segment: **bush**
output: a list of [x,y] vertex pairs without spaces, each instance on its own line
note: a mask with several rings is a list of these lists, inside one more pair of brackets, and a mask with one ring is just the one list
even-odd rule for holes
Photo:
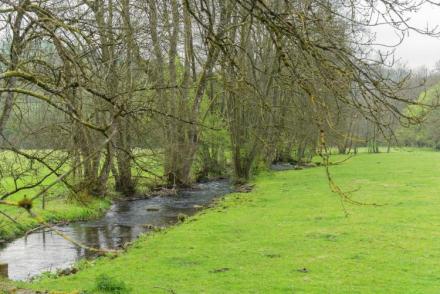
[[121,281],[118,280],[105,274],[100,274],[96,279],[96,290],[102,292],[106,293],[127,294],[131,292],[126,285],[125,282]]

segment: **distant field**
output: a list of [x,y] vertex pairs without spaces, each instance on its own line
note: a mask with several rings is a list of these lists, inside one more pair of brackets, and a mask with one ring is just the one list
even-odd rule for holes
[[[100,215],[110,204],[109,199],[95,199],[87,202],[86,207],[68,198],[68,191],[62,184],[58,184],[50,189],[45,195],[45,210],[42,209],[42,197],[36,199],[33,203],[33,211],[40,215],[45,219],[49,221],[76,220],[86,219]],[[0,180],[0,197],[15,189],[15,184],[12,175],[20,175],[17,179],[16,183],[18,188],[25,186],[31,186],[49,173],[48,169],[36,161],[32,162],[33,170],[29,169],[30,161],[24,157],[20,156],[16,156],[11,152],[3,150],[0,154],[0,166],[2,173]],[[4,205],[0,205],[0,212],[5,213],[17,222],[13,222],[2,214],[0,217],[0,240],[9,239],[21,234],[39,224],[36,221],[28,216],[27,212],[20,208]],[[44,180],[40,185],[29,189],[24,189],[6,198],[6,200],[17,201],[24,197],[31,198],[36,195],[49,184],[56,180],[57,176],[51,175]],[[28,150],[23,151],[34,156],[33,152],[38,152],[40,157],[45,153],[52,152],[49,150],[44,151]],[[64,165],[58,172],[68,171],[68,165]],[[54,168],[58,163],[54,160],[52,160]],[[62,155],[59,151],[56,155]]]
[[231,194],[214,208],[192,218],[182,225],[154,235],[142,237],[127,253],[115,259],[104,258],[75,275],[56,279],[45,279],[26,286],[42,290],[88,290],[91,294],[96,286],[96,277],[106,273],[113,281],[124,281],[132,293],[440,293],[440,153],[418,150],[402,149],[388,154],[361,154],[340,165],[331,167],[335,180],[346,190],[360,189],[352,195],[356,200],[369,203],[385,204],[379,207],[346,205],[351,216],[345,217],[338,196],[329,191],[323,168],[260,174],[255,180],[256,188],[250,194]]
[[[102,196],[108,199],[93,199],[84,206],[74,201],[69,200],[68,194],[69,190],[60,183],[50,189],[45,195],[45,210],[42,210],[42,196],[34,201],[34,211],[41,215],[48,221],[71,220],[81,220],[95,217],[101,214],[111,204],[106,194]],[[0,169],[2,173],[0,176],[0,196],[14,190],[15,185],[12,174],[18,174],[22,173],[17,181],[17,187],[32,185],[50,172],[46,167],[36,161],[32,162],[33,171],[29,169],[30,164],[30,160],[22,156],[17,155],[9,151],[0,151]],[[9,239],[15,236],[23,233],[27,230],[36,226],[36,221],[28,217],[27,213],[22,209],[2,205],[0,208],[0,240]],[[157,154],[153,154],[150,150],[136,149],[133,151],[137,157],[137,163],[152,172],[150,173],[141,169],[136,166],[133,167],[132,173],[137,182],[139,192],[142,193],[148,190],[149,185],[154,184],[161,180],[154,176],[162,173],[162,166],[159,161],[152,159],[159,157]],[[58,178],[52,174],[39,185],[33,188],[22,190],[7,198],[7,200],[17,201],[25,197],[31,198]],[[40,150],[22,150],[22,152],[40,157],[50,153],[51,155],[44,160],[50,163],[53,168],[59,164],[59,159],[66,155],[62,151]],[[70,165],[66,164],[57,171],[61,173],[70,170]],[[20,226],[6,218],[1,212],[5,213],[20,223]],[[109,191],[111,191],[114,180],[113,176],[109,176]]]

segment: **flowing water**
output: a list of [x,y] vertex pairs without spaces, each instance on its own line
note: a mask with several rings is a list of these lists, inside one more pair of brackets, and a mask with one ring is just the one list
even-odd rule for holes
[[[120,249],[125,243],[135,239],[141,234],[147,232],[152,229],[150,225],[158,227],[170,226],[178,222],[178,214],[192,215],[203,206],[208,204],[215,198],[230,193],[232,189],[230,183],[226,180],[221,180],[197,184],[194,188],[180,191],[176,196],[157,197],[132,201],[121,201],[114,203],[105,216],[98,220],[72,223],[68,225],[55,227],[67,235],[84,244],[95,248]],[[15,280],[26,280],[43,272],[66,268],[82,258],[95,258],[94,254],[76,246],[53,232],[45,230],[39,230],[5,245],[0,250],[0,262],[9,263],[9,278]]]
[[275,171],[279,171],[290,170],[295,169],[295,168],[297,165],[290,163],[276,162],[278,163],[273,163],[270,165],[270,169]]

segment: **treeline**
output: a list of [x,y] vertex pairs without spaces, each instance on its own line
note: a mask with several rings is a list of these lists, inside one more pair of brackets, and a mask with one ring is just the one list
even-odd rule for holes
[[[397,142],[402,146],[433,148],[440,151],[440,131],[439,110],[438,106],[440,102],[440,72],[437,70],[431,71],[425,70],[419,73],[419,79],[422,75],[426,80],[423,87],[417,87],[413,89],[413,94],[421,104],[419,105],[410,106],[406,108],[406,112],[410,115],[418,116],[421,118],[419,124],[407,126],[397,126],[395,130]],[[435,107],[429,107],[423,106],[424,102]]]
[[102,0],[90,1],[0,0],[0,24],[2,39],[0,59],[1,106],[0,119],[1,147],[8,162],[20,162],[20,168],[11,163],[1,165],[3,176],[18,179],[33,172],[33,176],[17,183],[13,188],[2,187],[3,199],[19,191],[34,187],[50,176],[68,174],[59,178],[71,191],[103,196],[113,182],[116,190],[128,195],[133,194],[144,178],[153,178],[172,186],[188,186],[196,179],[231,174],[237,183],[248,181],[255,166],[276,161],[305,161],[323,150],[321,134],[325,134],[326,146],[336,146],[342,154],[362,145],[375,146],[377,139],[389,136],[390,126],[401,120],[409,122],[415,119],[403,111],[405,104],[417,104],[404,90],[408,85],[408,73],[390,70],[394,60],[389,53],[372,52],[373,39],[365,28],[388,21],[396,30],[407,31],[404,15],[414,9],[413,3],[373,3],[361,1],[324,1],[170,0],[166,1]]

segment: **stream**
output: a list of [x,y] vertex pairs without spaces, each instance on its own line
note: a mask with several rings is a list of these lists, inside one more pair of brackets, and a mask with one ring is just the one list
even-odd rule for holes
[[270,165],[270,169],[274,171],[279,171],[292,170],[296,168],[297,166],[297,165],[290,163],[276,162],[278,163],[273,163]]
[[[141,234],[153,230],[152,226],[157,227],[165,227],[178,223],[178,214],[193,215],[204,206],[210,204],[213,199],[231,192],[232,188],[228,180],[220,180],[204,183],[198,183],[193,188],[179,191],[176,196],[157,196],[152,198],[129,201],[121,201],[115,202],[106,214],[101,218],[96,220],[72,223],[62,226],[55,227],[75,240],[92,247],[110,249],[119,249],[126,243],[135,239]],[[44,272],[67,268],[82,258],[95,258],[96,254],[78,247],[51,231],[41,229],[15,240],[0,247],[0,263],[8,263],[9,267],[8,273],[11,280],[27,280]]]

